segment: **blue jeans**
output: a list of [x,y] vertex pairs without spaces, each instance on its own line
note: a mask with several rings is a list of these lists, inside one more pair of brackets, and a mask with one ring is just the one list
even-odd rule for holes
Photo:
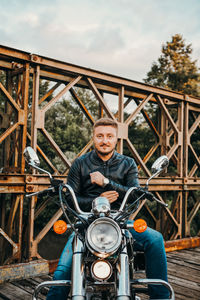
[[[146,274],[147,278],[157,279],[161,279],[167,281],[167,263],[166,256],[163,239],[162,235],[158,232],[148,227],[146,231],[142,233],[138,233],[133,229],[129,229],[134,239],[137,241],[136,246],[138,250],[144,250],[146,267]],[[69,239],[62,253],[56,270],[53,279],[56,280],[70,280],[71,276],[72,254],[72,249],[73,233]],[[58,299],[61,300],[66,300],[70,287],[51,287],[47,296],[46,300],[54,300]],[[157,285],[149,285],[150,299],[169,299],[169,292],[165,287]]]

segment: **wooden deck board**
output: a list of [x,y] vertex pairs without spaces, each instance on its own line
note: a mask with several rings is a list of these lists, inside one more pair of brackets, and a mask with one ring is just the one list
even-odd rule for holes
[[[169,282],[173,287],[175,292],[176,300],[200,300],[200,248],[194,248],[190,249],[177,251],[167,253],[168,263],[168,272]],[[41,282],[46,280],[50,280],[51,277],[47,275],[39,277],[31,278],[24,280],[10,282],[0,285],[0,300],[12,300],[16,299],[31,300],[34,287]],[[46,299],[47,290],[40,295],[40,300]],[[142,296],[142,300],[148,299],[148,296]],[[138,277],[143,277],[145,276],[140,274]]]

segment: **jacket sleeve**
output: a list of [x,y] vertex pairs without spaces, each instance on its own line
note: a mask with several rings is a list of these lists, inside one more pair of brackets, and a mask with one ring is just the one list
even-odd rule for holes
[[132,159],[131,159],[128,170],[124,177],[124,184],[121,184],[117,183],[111,179],[109,182],[109,184],[107,186],[107,190],[116,190],[119,194],[119,198],[123,198],[130,187],[139,187],[138,172],[137,166],[134,160]]
[[[68,184],[71,186],[74,191],[78,201],[79,206],[80,206],[83,211],[90,211],[91,209],[91,205],[94,198],[92,197],[85,197],[81,195],[81,167],[79,159],[76,159],[72,165],[68,174],[67,183]],[[70,206],[73,200],[70,200]],[[68,198],[69,200],[69,195]]]

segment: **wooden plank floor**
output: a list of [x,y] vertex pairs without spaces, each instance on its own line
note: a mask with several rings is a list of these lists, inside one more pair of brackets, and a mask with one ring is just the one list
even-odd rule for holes
[[[176,300],[200,300],[200,248],[195,248],[191,249],[183,250],[171,252],[167,254],[168,260],[168,271],[169,281],[173,287],[175,292]],[[48,276],[45,276],[18,281],[9,282],[2,285],[0,285],[0,299],[5,300],[17,300],[15,299],[31,300],[31,297],[34,287],[41,282],[45,280],[48,280],[52,277]],[[40,299],[42,300],[46,298],[47,289],[41,294]],[[144,299],[148,299],[147,296],[142,296],[142,300]]]
[[184,300],[189,299],[200,300],[200,248],[194,248],[190,249],[172,252],[168,254],[168,271],[169,281],[172,285],[175,291],[176,299]]

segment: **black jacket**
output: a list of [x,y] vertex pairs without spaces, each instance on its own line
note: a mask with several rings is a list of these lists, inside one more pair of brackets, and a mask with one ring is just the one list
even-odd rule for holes
[[[114,152],[112,157],[108,161],[104,161],[100,159],[95,150],[83,155],[75,160],[70,169],[68,176],[67,182],[73,189],[77,197],[80,206],[83,211],[90,211],[91,207],[92,200],[97,197],[102,193],[106,191],[113,190],[117,191],[119,194],[119,198],[112,205],[112,209],[116,209],[121,203],[126,192],[130,187],[135,186],[139,186],[138,176],[138,172],[137,167],[135,161],[131,158],[120,154],[116,152]],[[109,184],[104,187],[99,186],[96,184],[92,184],[90,178],[90,173],[94,172],[98,171],[102,174],[109,179]]]

